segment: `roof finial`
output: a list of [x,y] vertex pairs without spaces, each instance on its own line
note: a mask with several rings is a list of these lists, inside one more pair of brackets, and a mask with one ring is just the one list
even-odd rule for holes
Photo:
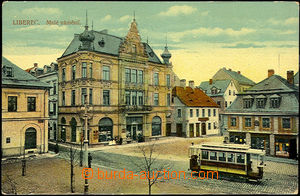
[[166,48],[167,46],[167,32],[166,34]]
[[135,21],[135,10],[134,12],[134,16],[133,21]]
[[147,45],[148,43],[148,35],[147,37]]
[[87,9],[86,11],[86,22],[85,29],[88,30],[88,18]]
[[93,29],[93,19],[92,21],[92,31]]

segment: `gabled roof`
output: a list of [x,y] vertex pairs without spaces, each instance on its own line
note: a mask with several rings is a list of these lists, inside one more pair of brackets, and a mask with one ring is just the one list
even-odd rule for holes
[[[119,55],[119,49],[120,45],[124,40],[124,38],[108,34],[107,35],[107,31],[98,31],[92,30],[91,32],[94,34],[95,38],[91,46],[95,49],[93,51],[112,55],[117,56]],[[79,47],[82,43],[79,39],[79,34],[75,34],[73,39],[65,51],[60,58],[67,56],[76,52],[79,51]],[[152,62],[162,64],[161,62],[150,46],[146,43],[143,43],[149,58],[149,61]]]
[[250,93],[263,92],[267,92],[265,93],[272,92],[287,92],[299,90],[298,89],[295,85],[288,83],[288,81],[280,76],[275,74],[270,77],[265,79],[257,84],[247,89],[245,93],[249,94]]
[[255,85],[255,82],[254,82],[248,78],[237,72],[228,70],[225,68],[223,68],[224,72],[231,76],[232,78],[236,80],[241,84],[251,85]]
[[194,107],[219,107],[213,99],[208,96],[201,90],[197,88],[193,89],[190,87],[183,87],[177,86],[173,88],[172,92],[173,96],[176,96],[181,102],[187,106]]
[[[2,87],[9,87],[28,88],[49,88],[51,87],[49,84],[42,82],[38,79],[25,71],[14,64],[4,57],[2,55]],[[13,72],[13,74],[11,77],[6,75],[5,70],[7,67],[11,67]]]
[[[223,96],[224,94],[224,93],[229,85],[231,81],[232,80],[213,80],[211,85],[210,83],[209,85],[209,81],[207,81],[201,82],[201,83],[199,87],[200,88],[205,91],[206,91],[206,95],[211,96]],[[220,90],[221,91],[216,94],[211,94],[211,90],[213,87],[217,87],[215,88],[220,89]]]

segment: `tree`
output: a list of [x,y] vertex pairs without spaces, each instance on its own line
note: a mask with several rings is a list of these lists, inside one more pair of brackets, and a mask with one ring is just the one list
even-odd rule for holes
[[139,144],[137,147],[136,151],[141,154],[142,154],[142,158],[138,159],[138,161],[136,161],[131,158],[130,159],[133,164],[141,171],[143,171],[146,173],[146,177],[148,188],[148,192],[150,196],[151,194],[151,190],[153,185],[159,182],[162,182],[168,179],[162,178],[163,172],[157,172],[159,171],[163,171],[168,172],[172,167],[171,163],[167,163],[157,160],[159,153],[155,153],[155,149],[156,145],[155,143],[149,144],[150,143],[145,144],[145,142],[143,146],[143,144]]

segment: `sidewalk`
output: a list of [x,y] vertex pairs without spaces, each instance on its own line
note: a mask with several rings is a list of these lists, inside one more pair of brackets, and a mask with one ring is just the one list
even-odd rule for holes
[[298,165],[298,160],[285,158],[278,157],[266,156],[265,159],[265,161],[269,161],[273,162],[284,163]]
[[[47,152],[49,153],[37,154],[26,154],[25,157],[26,160],[41,159],[46,158],[50,158],[54,157],[58,155],[51,151]],[[22,154],[21,156],[17,156],[9,157],[2,158],[1,163],[4,164],[15,162],[21,161],[24,157]]]

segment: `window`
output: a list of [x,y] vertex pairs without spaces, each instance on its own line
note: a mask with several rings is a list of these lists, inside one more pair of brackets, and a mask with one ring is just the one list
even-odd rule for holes
[[53,103],[53,114],[56,115],[56,103]]
[[89,104],[92,105],[93,103],[93,89],[90,88],[89,91]]
[[213,109],[213,116],[216,116],[216,109]]
[[211,109],[208,109],[208,117],[212,116],[211,115]]
[[86,62],[83,62],[82,65],[82,78],[86,78],[87,76],[87,66]]
[[216,129],[217,128],[216,123],[215,121],[213,124],[214,125],[214,129]]
[[231,90],[229,90],[229,95],[231,95]]
[[202,117],[205,117],[205,109],[202,109]]
[[270,104],[271,106],[269,107],[274,108],[279,108],[280,104],[280,99],[278,98],[271,98],[270,100]]
[[71,101],[71,105],[74,106],[75,106],[75,99],[76,95],[75,94],[75,90],[72,90]]
[[13,77],[13,72],[12,67],[5,67],[6,75],[8,77]]
[[143,92],[137,92],[138,100],[138,105],[143,105],[143,99],[144,101],[143,96]]
[[36,111],[36,97],[28,97],[27,100],[28,111]]
[[232,103],[232,101],[230,101],[230,106]]
[[131,81],[131,70],[127,68],[125,68],[125,82],[128,83]]
[[170,106],[171,98],[171,96],[169,92],[167,95],[167,106]]
[[196,117],[199,117],[199,109],[196,109]]
[[17,96],[8,96],[8,112],[16,112],[17,110]]
[[102,78],[103,76],[103,80],[110,80],[110,67],[108,66],[103,66],[103,71],[102,69],[103,74]]
[[265,104],[265,99],[260,99],[262,98],[258,99],[257,100],[256,105],[257,103],[256,107],[259,108],[264,108]]
[[66,80],[65,75],[65,68],[63,68],[62,71],[62,81],[64,82]]
[[132,46],[133,53],[136,53],[137,52],[136,45],[134,43]]
[[291,125],[290,127],[291,123],[290,118],[282,118],[282,127],[285,128],[291,128]]
[[190,117],[193,117],[193,109],[190,109]]
[[54,81],[53,86],[53,95],[56,95],[56,87],[57,89],[56,84]]
[[250,99],[244,99],[243,102],[243,108],[251,108],[252,104],[252,100]]
[[142,70],[138,70],[138,83],[142,84],[143,82],[143,71]]
[[108,90],[103,90],[103,105],[110,105],[110,91]]
[[132,99],[131,97],[132,103],[132,105],[137,105],[137,92],[136,91],[132,91],[131,93]]
[[62,95],[62,105],[65,106],[65,92],[63,90]]
[[244,163],[245,161],[245,155],[243,154],[237,154],[237,163]]
[[89,70],[89,75],[91,79],[93,76],[93,65],[94,64],[90,63]]
[[227,108],[227,101],[225,101],[225,108]]
[[235,161],[235,154],[233,153],[227,153],[227,161],[230,162],[234,163]]
[[87,100],[86,101],[87,97],[87,89],[86,88],[82,88],[81,95],[81,101],[82,99],[81,104],[84,105],[85,104]]
[[137,70],[133,69],[131,71],[131,82],[133,83],[137,83]]
[[217,160],[217,152],[211,151],[210,154],[210,160]]
[[211,128],[211,123],[208,123],[208,130],[212,129]]
[[71,79],[74,80],[75,80],[76,76],[76,65],[73,65],[72,68],[72,74]]
[[157,106],[159,105],[159,94],[158,93],[154,93],[154,105]]
[[159,77],[158,73],[154,73],[154,85],[158,86],[159,84]]
[[208,159],[208,154],[209,152],[205,150],[203,150],[202,153],[202,159]]
[[237,125],[237,118],[235,117],[231,117],[231,121],[229,122],[232,124],[229,124],[233,127],[236,127]]
[[167,74],[166,77],[166,83],[167,87],[170,87],[170,74]]
[[251,127],[251,118],[245,118],[245,127]]
[[270,118],[262,118],[262,122],[263,126],[262,124],[263,128],[270,128]]
[[130,105],[130,99],[131,101],[130,96],[130,91],[125,91],[125,103],[126,105]]
[[219,101],[217,101],[217,103],[220,107],[221,106],[221,102]]
[[226,159],[226,155],[225,157],[226,153],[224,152],[219,152],[219,161],[224,161],[225,163]]
[[10,137],[7,137],[6,139],[6,143],[10,143]]
[[233,90],[233,96],[235,96],[235,90]]
[[178,118],[181,118],[182,114],[181,109],[178,109],[177,112],[178,116],[177,114]]

